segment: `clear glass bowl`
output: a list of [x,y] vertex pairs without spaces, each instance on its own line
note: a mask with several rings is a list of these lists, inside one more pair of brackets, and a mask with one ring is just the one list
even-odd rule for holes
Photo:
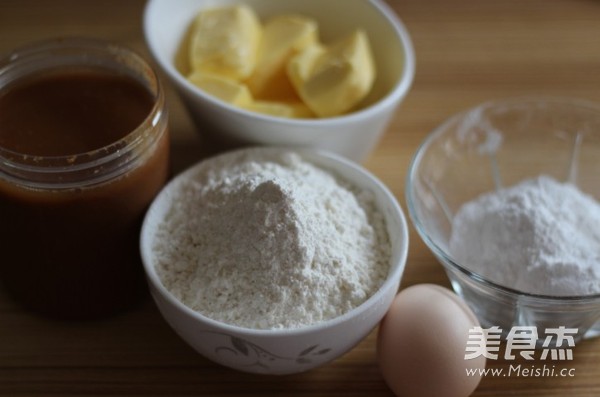
[[467,302],[477,315],[483,328],[499,326],[505,334],[514,326],[537,326],[540,345],[545,328],[565,326],[579,329],[575,339],[600,335],[600,294],[581,296],[555,296],[528,294],[495,283],[471,271],[453,259],[448,249],[452,218],[462,204],[484,193],[544,174],[559,180],[572,182],[588,194],[600,199],[600,106],[579,100],[550,98],[523,98],[485,103],[453,117],[433,131],[420,147],[411,164],[407,178],[406,195],[410,217],[418,233],[444,267],[456,293]]

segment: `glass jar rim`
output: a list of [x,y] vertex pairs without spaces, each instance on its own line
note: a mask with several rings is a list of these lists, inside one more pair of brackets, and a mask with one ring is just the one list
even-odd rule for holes
[[[64,155],[36,155],[14,151],[0,146],[0,175],[23,181],[18,175],[24,173],[46,175],[65,173],[75,173],[101,167],[117,161],[124,151],[133,151],[142,145],[145,138],[145,131],[158,125],[166,112],[164,108],[164,92],[157,74],[147,62],[133,50],[123,45],[95,38],[69,37],[41,41],[20,47],[0,57],[0,89],[11,82],[3,83],[1,79],[10,73],[15,73],[14,82],[32,74],[63,66],[87,66],[111,69],[107,64],[93,62],[103,59],[113,61],[113,70],[118,66],[128,69],[131,76],[148,88],[153,100],[152,107],[145,118],[133,129],[124,136],[102,147],[83,152]],[[94,179],[94,183],[114,177],[114,171],[109,175],[99,175]],[[36,66],[36,63],[49,60],[48,54],[54,55],[48,66],[40,65]],[[136,66],[143,79],[133,76]],[[47,184],[35,184],[38,188]]]

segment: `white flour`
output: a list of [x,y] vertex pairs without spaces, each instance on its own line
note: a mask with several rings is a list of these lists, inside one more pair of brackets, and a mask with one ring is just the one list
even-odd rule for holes
[[600,204],[591,197],[584,194],[573,185],[560,183],[549,177],[543,176],[536,179],[528,180],[509,188],[486,194],[464,205],[454,217],[450,242],[450,252],[458,262],[496,283],[525,292],[550,295],[579,295],[600,293]]
[[154,241],[157,271],[165,287],[187,306],[213,319],[244,327],[264,329],[300,327],[336,317],[361,304],[378,289],[385,279],[389,269],[390,245],[383,217],[375,208],[372,194],[353,187],[305,161],[296,154],[264,149],[255,149],[231,153],[209,161],[190,178],[180,183],[174,196],[174,204],[161,224]]

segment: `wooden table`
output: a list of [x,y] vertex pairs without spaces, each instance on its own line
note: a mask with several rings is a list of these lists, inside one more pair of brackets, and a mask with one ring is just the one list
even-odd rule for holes
[[[537,94],[571,96],[600,102],[600,2],[592,0],[512,0],[492,1],[470,0],[387,0],[407,25],[413,39],[417,55],[417,72],[413,87],[394,119],[381,143],[365,165],[388,185],[404,207],[404,180],[409,162],[418,145],[430,130],[454,113],[493,98]],[[391,396],[378,371],[375,355],[376,334],[372,334],[348,354],[327,366],[301,375],[278,377],[253,376],[222,368],[201,357],[179,339],[163,320],[150,299],[137,309],[105,321],[82,323],[64,323],[45,320],[23,310],[0,292],[0,396],[179,396],[204,395],[227,396],[247,395],[324,396]],[[1,0],[0,5],[0,53],[35,40],[64,35],[84,35],[105,38],[129,45],[147,56],[141,29],[141,13],[145,2],[109,0],[86,2],[71,0],[36,1],[30,0]],[[576,370],[573,377],[485,377],[473,396],[600,396],[600,340],[589,340],[579,344],[575,350],[575,360],[568,365]],[[200,144],[189,119],[175,94],[169,89],[168,99],[172,117],[174,171],[178,171],[197,160]],[[411,227],[411,243],[403,286],[426,282],[448,285],[445,273]],[[489,361],[490,368],[508,368],[509,362]]]

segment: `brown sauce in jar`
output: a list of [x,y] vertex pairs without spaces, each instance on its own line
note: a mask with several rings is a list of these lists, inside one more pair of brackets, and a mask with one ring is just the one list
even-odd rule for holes
[[[166,180],[168,172],[168,137],[166,121],[155,127],[149,120],[157,99],[148,89],[133,77],[97,68],[86,67],[36,73],[0,88],[0,148],[30,158],[51,159],[56,156],[72,156],[74,167],[90,153],[105,151],[123,159],[118,167],[128,164],[123,171],[112,173],[110,177],[80,184],[60,185],[60,177],[56,188],[47,183],[42,187],[17,180],[0,172],[0,279],[5,287],[19,302],[36,311],[60,318],[93,318],[113,313],[131,305],[142,295],[145,285],[138,247],[139,229],[145,211]],[[124,140],[143,123],[147,123],[148,132],[138,136],[152,142],[142,149],[106,148]],[[107,166],[96,166],[90,177],[104,173]],[[137,160],[127,163],[129,156],[138,156]],[[70,172],[69,164],[64,172]]]
[[58,156],[78,154],[101,148],[119,140],[132,131],[149,115],[155,101],[146,89],[134,80],[125,76],[82,69],[67,73],[63,71],[31,76],[6,89],[0,96],[0,147],[20,153],[37,156]]

